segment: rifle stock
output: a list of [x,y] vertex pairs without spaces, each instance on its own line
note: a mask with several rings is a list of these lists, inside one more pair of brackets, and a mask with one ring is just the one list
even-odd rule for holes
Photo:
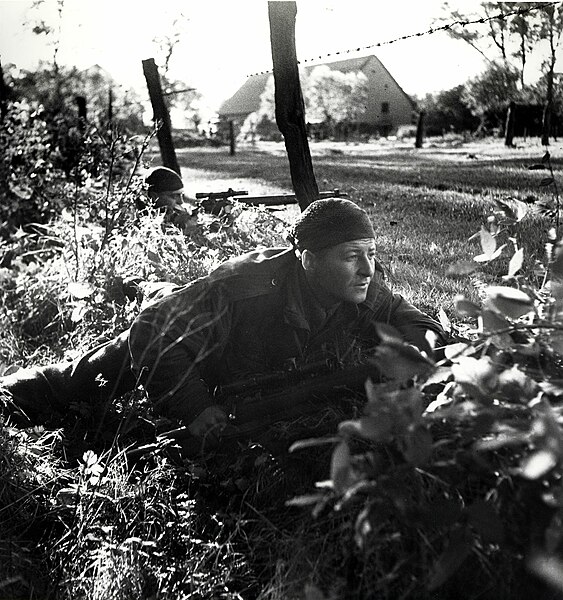
[[268,430],[277,422],[294,420],[300,417],[312,415],[327,407],[345,391],[362,392],[367,378],[379,378],[380,374],[374,363],[369,362],[347,368],[338,367],[327,361],[297,369],[293,369],[279,373],[261,375],[232,383],[218,388],[215,393],[215,400],[226,409],[230,419],[229,424],[219,433],[211,432],[207,438],[203,440],[194,437],[185,426],[164,433],[156,444],[149,444],[135,450],[153,451],[170,447],[174,443],[179,444],[181,455],[187,458],[194,457],[218,446],[224,442],[249,439],[256,435],[267,436]]
[[249,435],[256,431],[264,430],[275,423],[313,414],[326,407],[340,394],[346,390],[357,392],[362,390],[368,377],[378,377],[379,373],[374,364],[362,364],[350,368],[333,370],[328,369],[316,374],[307,374],[304,378],[272,390],[257,389],[254,393],[248,392],[229,397],[221,402],[230,412],[232,423],[243,435]]

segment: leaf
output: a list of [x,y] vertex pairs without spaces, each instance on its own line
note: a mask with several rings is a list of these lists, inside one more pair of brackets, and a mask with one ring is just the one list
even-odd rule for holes
[[481,312],[481,307],[473,302],[467,299],[461,295],[457,295],[454,299],[454,303],[455,309],[459,314],[474,317],[478,316]]
[[285,506],[293,506],[302,507],[307,506],[314,505],[321,501],[325,499],[325,495],[321,493],[316,494],[302,495],[290,499],[285,502]]
[[451,535],[447,547],[437,560],[432,569],[427,585],[428,591],[433,591],[445,583],[458,569],[472,551],[473,544],[471,539],[465,531],[461,530],[455,530]]
[[389,442],[393,439],[392,432],[393,422],[388,414],[382,412],[376,416],[364,416],[356,420],[350,420],[344,421],[339,424],[338,431],[341,435],[354,436],[369,440],[376,442]]
[[79,323],[84,317],[88,311],[88,307],[83,303],[78,303],[74,308],[70,316],[71,322],[75,323]]
[[457,364],[452,364],[452,371],[455,381],[468,393],[482,399],[488,399],[492,391],[496,388],[498,380],[498,375],[492,362],[488,357],[477,358],[462,356],[457,359]]
[[473,260],[476,262],[487,262],[495,259],[499,257],[501,254],[506,245],[504,244],[497,249],[491,254],[483,254],[475,256]]
[[451,331],[451,323],[446,313],[442,307],[440,307],[440,309],[438,313],[438,317],[440,324],[444,330],[448,333],[452,332]]
[[478,267],[471,261],[461,261],[451,265],[450,265],[446,271],[446,275],[455,277],[466,276],[476,271]]
[[510,369],[505,369],[499,374],[498,387],[499,393],[505,398],[511,401],[519,403],[525,403],[531,400],[537,395],[539,387],[537,383],[530,377],[525,374],[517,365],[513,365]]
[[340,438],[336,437],[322,438],[312,438],[299,440],[293,443],[290,447],[288,451],[290,452],[294,452],[298,450],[315,447],[323,445],[332,444],[340,441]]
[[394,327],[386,323],[376,323],[375,326],[378,335],[382,342],[394,342],[403,343],[403,337],[399,331]]
[[553,177],[548,177],[541,180],[539,186],[542,187],[548,186],[555,182]]
[[458,343],[452,344],[445,347],[444,351],[444,355],[447,359],[451,360],[456,358],[462,354],[466,351],[472,350],[471,346],[464,342],[460,342]]
[[517,272],[522,268],[523,262],[523,248],[519,248],[514,254],[511,258],[508,269],[508,277],[514,277]]
[[331,478],[335,491],[342,494],[349,486],[352,482],[351,461],[351,456],[349,447],[346,441],[341,441],[334,450],[331,459]]
[[519,446],[529,442],[530,435],[520,431],[512,430],[496,434],[492,437],[488,437],[487,439],[479,440],[474,445],[475,450],[480,451],[494,451],[509,446]]
[[443,366],[437,368],[421,385],[421,389],[424,390],[428,387],[433,385],[438,384],[444,383],[450,379],[451,375],[451,368],[447,366]]
[[424,356],[414,347],[402,342],[389,341],[378,345],[375,351],[374,361],[381,372],[390,379],[401,381],[411,379],[416,376],[423,375],[429,372],[433,368],[434,363]]
[[[508,321],[502,316],[497,313],[490,310],[483,310],[479,319],[481,328],[484,332],[488,333],[492,333],[504,330],[510,328],[510,322]],[[510,338],[508,338],[508,339],[510,343]],[[503,335],[507,335],[506,333]]]
[[[558,556],[550,554],[546,552],[541,553],[537,552],[527,561],[527,567],[531,572],[550,585],[559,593],[563,593],[563,561]],[[556,597],[554,592],[553,596]]]
[[528,295],[520,290],[514,288],[502,286],[491,286],[486,289],[487,297],[485,301],[486,306],[510,318],[516,319],[534,310],[534,302]]
[[493,255],[497,247],[495,238],[489,231],[482,226],[480,232],[480,241],[483,254],[489,256]]
[[68,286],[68,291],[70,295],[76,299],[82,299],[90,297],[94,293],[95,289],[91,284],[85,283],[75,282],[71,282]]
[[528,170],[546,170],[547,168],[545,164],[536,164],[528,166]]
[[511,220],[516,221],[517,217],[516,214],[512,208],[506,203],[500,200],[496,199],[495,198],[495,202],[504,215]]
[[521,462],[519,471],[523,478],[534,480],[541,478],[557,465],[558,460],[556,455],[552,451],[545,449],[541,449],[528,456]]

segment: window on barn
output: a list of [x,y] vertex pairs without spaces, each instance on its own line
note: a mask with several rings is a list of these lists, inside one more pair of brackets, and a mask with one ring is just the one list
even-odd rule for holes
[[389,112],[389,102],[382,102],[381,105],[381,113],[384,114],[388,114]]

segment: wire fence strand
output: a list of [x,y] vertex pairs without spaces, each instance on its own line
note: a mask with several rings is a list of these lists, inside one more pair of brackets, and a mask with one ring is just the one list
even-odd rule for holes
[[[393,39],[349,49],[331,52],[314,57],[298,61],[298,65],[319,60],[325,60],[329,58],[360,52],[392,44],[409,39],[420,37],[450,30],[457,26],[466,27],[472,25],[480,25],[495,20],[504,20],[513,16],[518,16],[526,14],[530,12],[559,4],[559,2],[543,2],[526,7],[507,12],[501,12],[491,16],[474,19],[459,19],[443,25],[436,26],[424,31],[404,35]],[[264,70],[255,72],[247,75],[247,78],[265,74],[272,73],[272,70]]]

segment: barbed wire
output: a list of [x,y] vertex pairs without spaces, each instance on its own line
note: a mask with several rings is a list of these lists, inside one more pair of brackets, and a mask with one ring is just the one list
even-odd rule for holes
[[[325,59],[335,56],[340,56],[363,51],[391,44],[409,39],[432,34],[443,31],[447,31],[458,25],[464,27],[476,24],[484,24],[490,21],[497,20],[503,20],[513,16],[517,16],[529,13],[536,10],[559,4],[561,2],[543,2],[529,7],[517,9],[513,11],[504,13],[499,13],[495,15],[472,20],[461,19],[447,24],[431,28],[425,31],[405,35],[389,40],[355,48],[327,53],[319,56],[298,61],[298,64],[302,64]],[[272,69],[251,73],[246,76],[250,77],[272,73]]]

